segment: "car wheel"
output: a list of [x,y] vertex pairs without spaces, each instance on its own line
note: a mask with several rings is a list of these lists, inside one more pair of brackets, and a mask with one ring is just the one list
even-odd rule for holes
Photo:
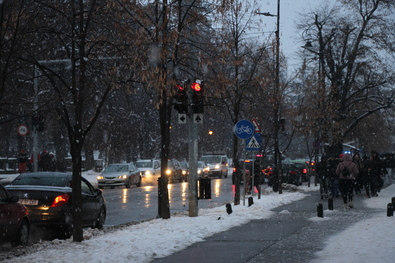
[[29,224],[27,220],[23,220],[20,229],[19,229],[14,241],[13,240],[11,244],[13,247],[20,246],[25,246],[28,244],[29,234],[29,228],[30,230]]
[[139,180],[136,184],[137,187],[140,187],[141,185],[142,178],[140,177],[139,176]]
[[101,229],[105,226],[104,225],[106,218],[106,211],[104,207],[101,207],[101,208],[95,223],[94,228]]

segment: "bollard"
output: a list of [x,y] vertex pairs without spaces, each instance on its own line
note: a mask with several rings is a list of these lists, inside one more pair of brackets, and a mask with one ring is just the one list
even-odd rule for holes
[[388,203],[387,208],[387,217],[392,217],[393,215],[393,204],[392,203]]
[[322,203],[318,203],[317,206],[317,216],[323,218],[323,207]]
[[226,210],[228,214],[231,214],[232,212],[232,208],[230,203],[227,203],[226,206]]
[[333,210],[333,198],[328,198],[328,210]]
[[393,205],[394,208],[395,206],[395,197],[392,197],[391,201]]
[[249,197],[248,200],[248,207],[250,207],[254,202],[253,201],[253,197]]

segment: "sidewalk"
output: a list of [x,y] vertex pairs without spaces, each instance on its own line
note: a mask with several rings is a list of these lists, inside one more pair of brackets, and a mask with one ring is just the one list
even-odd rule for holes
[[[158,263],[175,263],[179,262],[198,263],[220,263],[224,262],[231,263],[247,262],[251,263],[274,262],[309,262],[315,258],[315,253],[322,250],[325,246],[324,242],[331,236],[344,230],[360,220],[371,218],[383,209],[371,209],[364,206],[362,201],[366,199],[365,194],[355,195],[354,200],[354,208],[344,211],[341,198],[334,199],[334,211],[328,210],[328,201],[320,199],[319,191],[309,192],[306,198],[272,210],[275,214],[268,219],[254,220],[248,223],[214,235],[201,242],[193,244],[185,249],[164,258],[156,259],[151,262]],[[317,203],[322,203],[324,208],[324,218],[317,217]]]

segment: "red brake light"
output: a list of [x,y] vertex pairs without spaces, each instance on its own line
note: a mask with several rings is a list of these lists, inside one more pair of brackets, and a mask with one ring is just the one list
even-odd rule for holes
[[307,173],[307,169],[303,169],[303,173]]
[[234,166],[233,171],[234,172],[236,172],[236,168]]
[[298,173],[295,171],[290,171],[289,173],[293,175],[296,175]]
[[64,195],[60,195],[56,197],[55,198],[53,202],[50,207],[57,207],[62,206],[68,203],[69,199],[70,199],[70,195],[68,194],[62,194]]

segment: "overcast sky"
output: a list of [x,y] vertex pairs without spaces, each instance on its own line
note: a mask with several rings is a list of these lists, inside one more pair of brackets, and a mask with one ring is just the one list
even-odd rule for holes
[[[326,5],[331,9],[337,1],[335,0],[280,0],[280,32],[281,52],[283,52],[287,58],[291,71],[294,66],[295,68],[296,61],[295,59],[297,50],[304,44],[300,42],[300,35],[302,33],[297,31],[295,24],[298,20],[299,13],[306,14],[314,10],[318,7]],[[277,0],[258,0],[261,12],[269,12],[272,14],[277,14]],[[275,31],[277,18],[266,17],[264,20],[265,26],[264,31],[273,29]]]

